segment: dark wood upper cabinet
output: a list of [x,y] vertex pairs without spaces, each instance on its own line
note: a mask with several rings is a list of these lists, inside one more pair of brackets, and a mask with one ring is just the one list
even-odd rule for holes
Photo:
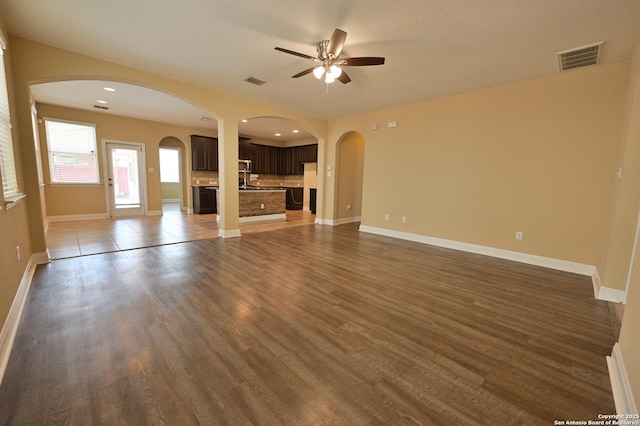
[[[250,159],[252,162],[252,172],[259,174],[298,175],[304,174],[304,162],[317,162],[317,144],[284,148],[248,143],[248,146],[243,146],[241,140],[240,151],[241,159]],[[246,154],[246,158],[242,156]]]
[[250,139],[242,137],[241,137],[239,141],[239,159],[244,160],[250,160],[251,158],[251,146]]
[[205,171],[218,171],[218,139],[216,138],[195,135],[191,135],[192,161],[192,170]]

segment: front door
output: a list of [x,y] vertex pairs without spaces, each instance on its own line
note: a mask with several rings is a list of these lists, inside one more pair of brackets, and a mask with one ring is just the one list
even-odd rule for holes
[[107,174],[108,193],[110,205],[110,215],[113,217],[145,215],[143,175],[143,156],[144,152],[143,145],[111,142],[106,142]]

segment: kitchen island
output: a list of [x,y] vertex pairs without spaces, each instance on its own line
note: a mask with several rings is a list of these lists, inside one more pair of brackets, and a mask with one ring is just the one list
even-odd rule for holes
[[273,189],[249,188],[239,190],[239,214],[241,223],[245,222],[267,220],[282,219],[286,219],[286,189]]

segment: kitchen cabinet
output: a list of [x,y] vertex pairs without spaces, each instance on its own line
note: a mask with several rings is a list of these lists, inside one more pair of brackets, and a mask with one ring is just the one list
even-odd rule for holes
[[312,145],[308,145],[296,147],[298,148],[298,161],[303,162],[316,162],[317,160],[318,147],[317,143]]
[[191,135],[192,161],[192,170],[203,171],[218,171],[218,139],[216,138],[195,135]]
[[217,204],[216,195],[217,189],[214,187],[192,187],[193,193],[193,209],[194,213],[199,214],[212,214],[217,213]]
[[317,144],[294,147],[282,148],[271,146],[255,144],[249,144],[249,146],[241,149],[241,153],[248,153],[248,157],[252,162],[252,172],[259,174],[300,175],[304,175],[304,162],[317,162]]
[[316,214],[317,196],[317,189],[315,188],[310,188],[310,192],[309,207],[310,211],[312,214]]
[[294,187],[286,189],[286,210],[302,210],[303,206],[303,202],[304,188],[300,187]]
[[251,158],[251,149],[250,138],[240,137],[239,142],[239,159],[246,160],[252,159]]

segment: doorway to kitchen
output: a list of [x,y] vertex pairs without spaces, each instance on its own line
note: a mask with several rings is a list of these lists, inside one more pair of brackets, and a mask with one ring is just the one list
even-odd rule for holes
[[105,155],[107,165],[106,170],[107,194],[109,210],[109,215],[113,217],[140,216],[146,214],[146,187],[144,153],[145,153],[144,144],[124,142],[104,141]]

